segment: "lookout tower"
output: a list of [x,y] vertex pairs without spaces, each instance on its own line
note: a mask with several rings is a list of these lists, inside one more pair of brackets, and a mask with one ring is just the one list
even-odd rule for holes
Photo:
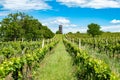
[[63,33],[62,28],[64,26],[60,25],[59,26],[59,30],[61,35]]

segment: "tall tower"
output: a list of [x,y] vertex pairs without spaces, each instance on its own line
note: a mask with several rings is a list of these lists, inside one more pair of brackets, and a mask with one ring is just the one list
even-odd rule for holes
[[63,33],[62,28],[64,26],[60,25],[59,26],[59,30],[61,34]]

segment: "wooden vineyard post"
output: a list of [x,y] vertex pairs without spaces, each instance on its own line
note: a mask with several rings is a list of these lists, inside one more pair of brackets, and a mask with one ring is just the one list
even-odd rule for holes
[[43,38],[42,47],[43,49],[44,46],[44,40]]
[[[106,46],[108,46],[108,40],[106,38],[105,42]],[[108,55],[107,52],[108,54],[107,47],[105,49],[106,53],[109,57],[109,53]]]
[[24,41],[23,37],[22,39],[22,43]]
[[74,39],[72,39],[73,43],[74,45]]
[[49,44],[49,38],[47,41],[47,44]]
[[79,48],[81,48],[81,40],[79,38]]
[[70,37],[70,42],[72,42],[72,39]]

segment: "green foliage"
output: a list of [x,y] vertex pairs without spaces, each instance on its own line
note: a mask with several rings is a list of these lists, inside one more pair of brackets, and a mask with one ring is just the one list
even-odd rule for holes
[[76,34],[80,34],[79,30],[78,32],[77,30]]
[[[86,34],[86,37],[74,34],[70,35],[68,35],[67,33],[66,38],[70,40],[74,39],[74,43],[77,44],[79,44],[80,43],[81,47],[82,48],[86,50],[89,54],[89,55],[94,57],[95,58],[99,59],[103,61],[107,64],[108,64],[110,68],[114,73],[113,72],[111,76],[113,77],[113,79],[111,78],[111,80],[119,80],[114,78],[116,77],[114,75],[118,74],[120,77],[120,66],[119,62],[120,56],[119,57],[120,53],[120,33],[112,33],[104,32],[103,34],[99,36],[94,38],[94,40],[88,36]],[[83,71],[84,70],[83,67],[83,65],[80,66],[82,67],[79,66],[80,71],[77,72],[80,72],[82,68]],[[79,73],[78,73],[79,75],[81,74]],[[95,49],[94,47],[95,45]],[[80,42],[79,41],[80,39]]]
[[87,33],[91,35],[92,37],[96,37],[94,36],[99,35],[103,32],[101,31],[100,30],[100,26],[97,24],[92,23],[88,25],[88,28]]
[[9,41],[18,40],[24,39],[27,40],[35,40],[43,38],[51,38],[55,35],[54,34],[50,29],[49,30],[47,26],[43,26],[37,19],[35,19],[31,16],[27,15],[23,13],[18,12],[20,13],[9,14],[7,17],[2,20],[0,24],[1,24],[0,31],[0,36],[2,39],[3,40],[7,41],[11,40]]
[[56,34],[60,34],[62,33],[58,30],[57,32],[56,30]]
[[76,64],[77,68],[77,72],[76,74],[78,78],[78,79],[82,80],[80,79],[85,80],[117,80],[119,79],[117,74],[113,72],[112,71],[109,66],[108,64],[107,64],[103,61],[99,59],[97,59],[93,57],[88,55],[85,50],[80,49],[70,42],[66,40],[64,40],[64,43],[68,52],[73,56],[75,64]]
[[6,48],[8,47],[3,47],[0,52],[0,53],[4,55],[6,59],[7,57],[7,59],[10,58],[13,54],[14,56],[14,49],[10,46],[11,47]]
[[47,29],[47,26],[43,26],[42,29],[44,29],[40,31],[43,32],[43,37],[47,39],[52,38],[54,35],[53,31],[52,33],[51,31],[48,27]]
[[74,34],[72,32],[68,32],[67,34]]
[[70,40],[74,39],[74,42],[78,44],[79,44],[79,40],[80,38],[80,42],[82,46],[86,46],[86,45],[95,50],[97,49],[97,52],[102,53],[103,55],[103,53],[112,58],[114,57],[115,58],[120,58],[119,56],[120,50],[120,33],[106,33],[104,32],[101,36],[97,37],[93,38],[95,39],[89,37],[89,36],[82,34],[68,34],[67,33],[66,38]]
[[[32,51],[27,51],[25,55],[18,57],[11,58],[8,60],[2,61],[4,62],[0,64],[0,79],[2,80],[6,80],[4,79],[8,74],[12,73],[12,77],[16,80],[20,80],[18,78],[22,79],[20,78],[23,76],[21,72],[19,71],[23,71],[21,69],[25,66],[27,65],[29,68],[34,67],[34,65],[31,65],[35,62],[39,62],[42,58],[43,59],[45,55],[47,52],[48,51],[54,47],[58,42],[58,40],[56,40],[52,42],[51,43],[46,45],[42,48],[37,48]],[[9,49],[6,53],[11,53]]]

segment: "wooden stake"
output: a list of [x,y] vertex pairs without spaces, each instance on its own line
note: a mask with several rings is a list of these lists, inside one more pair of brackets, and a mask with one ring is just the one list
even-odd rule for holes
[[44,40],[43,38],[42,47],[43,49],[44,46]]

